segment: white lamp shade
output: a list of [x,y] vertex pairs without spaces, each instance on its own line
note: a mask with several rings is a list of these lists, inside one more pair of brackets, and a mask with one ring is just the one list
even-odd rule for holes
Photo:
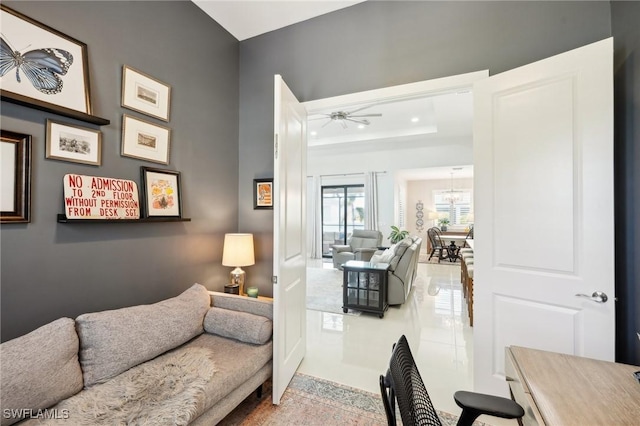
[[251,234],[242,234],[237,233],[233,234],[225,234],[223,253],[222,265],[227,266],[239,267],[253,265],[255,264],[254,252],[253,235]]

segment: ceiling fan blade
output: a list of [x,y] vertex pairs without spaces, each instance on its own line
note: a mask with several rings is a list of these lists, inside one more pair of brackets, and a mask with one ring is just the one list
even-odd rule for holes
[[357,117],[380,117],[383,115],[380,113],[373,113],[375,114],[371,114],[353,115],[349,115],[350,118]]
[[348,112],[349,115],[354,114],[352,113],[358,112],[363,110],[374,106],[378,104],[373,103],[375,104],[372,104],[365,106],[359,108]]
[[360,124],[366,125],[370,125],[370,122],[367,120],[366,119],[362,120],[357,120],[349,118],[346,119],[346,120]]
[[322,116],[318,116],[314,118],[309,118],[306,120],[311,121],[325,119],[330,117],[330,115],[328,114],[322,114]]
[[330,123],[335,120],[329,119],[326,123],[321,126],[321,128],[323,128],[330,124]]
[[345,120],[339,120],[340,124],[342,125],[343,129],[346,129],[347,127],[346,120],[349,120],[347,119]]

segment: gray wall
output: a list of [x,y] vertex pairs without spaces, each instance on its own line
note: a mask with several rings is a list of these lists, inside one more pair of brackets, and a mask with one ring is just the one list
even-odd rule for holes
[[612,28],[615,50],[615,114],[616,226],[616,279],[618,303],[617,310],[617,354],[622,361],[640,366],[640,342],[636,335],[640,330],[640,227],[638,223],[640,216],[640,30],[640,2],[622,1],[624,2],[612,2]]
[[[639,327],[637,282],[640,276],[637,247],[640,240],[640,233],[636,224],[640,199],[640,184],[633,170],[640,170],[638,115],[638,36],[640,17],[638,2],[621,2],[612,6],[607,2],[398,2],[369,1],[333,13],[241,42],[240,49],[240,186],[239,227],[259,234],[272,235],[272,213],[263,211],[253,211],[248,201],[252,178],[272,175],[273,95],[273,74],[280,73],[300,101],[305,101],[485,69],[494,74],[612,36],[612,9],[617,50],[624,50],[623,59],[618,51],[616,80],[617,132],[616,146],[617,224],[617,247],[618,337],[618,357],[620,361],[640,363],[639,348],[630,331]],[[254,272],[266,278],[272,274],[271,260],[265,256]]]
[[[223,233],[237,231],[239,42],[190,2],[2,2],[10,7],[86,43],[88,51],[94,114],[111,120],[111,124],[103,127],[103,165],[96,167],[45,159],[45,119],[52,118],[74,123],[69,119],[2,102],[2,129],[33,135],[33,162],[32,223],[23,225],[3,224],[1,228],[1,304],[2,340],[6,341],[62,316],[74,317],[81,313],[151,302],[174,296],[197,281],[212,289],[222,290],[230,269],[221,265]],[[55,214],[62,213],[62,176],[68,173],[124,178],[139,182],[141,165],[182,171],[183,215],[193,218],[190,223],[58,225]],[[123,63],[138,69],[172,85],[171,120],[167,125],[172,129],[171,163],[165,166],[120,156],[122,114],[126,113],[162,124],[158,121],[120,107],[121,75]]]

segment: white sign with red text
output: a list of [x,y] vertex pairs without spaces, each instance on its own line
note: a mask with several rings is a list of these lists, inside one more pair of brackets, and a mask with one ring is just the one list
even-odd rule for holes
[[135,181],[113,178],[66,174],[63,179],[64,189],[64,206],[67,219],[140,219],[140,210],[137,185]]

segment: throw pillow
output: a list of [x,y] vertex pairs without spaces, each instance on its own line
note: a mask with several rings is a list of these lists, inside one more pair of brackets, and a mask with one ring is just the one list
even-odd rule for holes
[[395,254],[395,251],[396,245],[394,245],[386,249],[381,253],[373,255],[370,261],[372,263],[389,263]]
[[242,342],[256,344],[264,344],[271,338],[273,326],[271,320],[265,317],[244,312],[213,307],[210,308],[205,317],[204,324],[205,331],[209,333],[242,341]]

